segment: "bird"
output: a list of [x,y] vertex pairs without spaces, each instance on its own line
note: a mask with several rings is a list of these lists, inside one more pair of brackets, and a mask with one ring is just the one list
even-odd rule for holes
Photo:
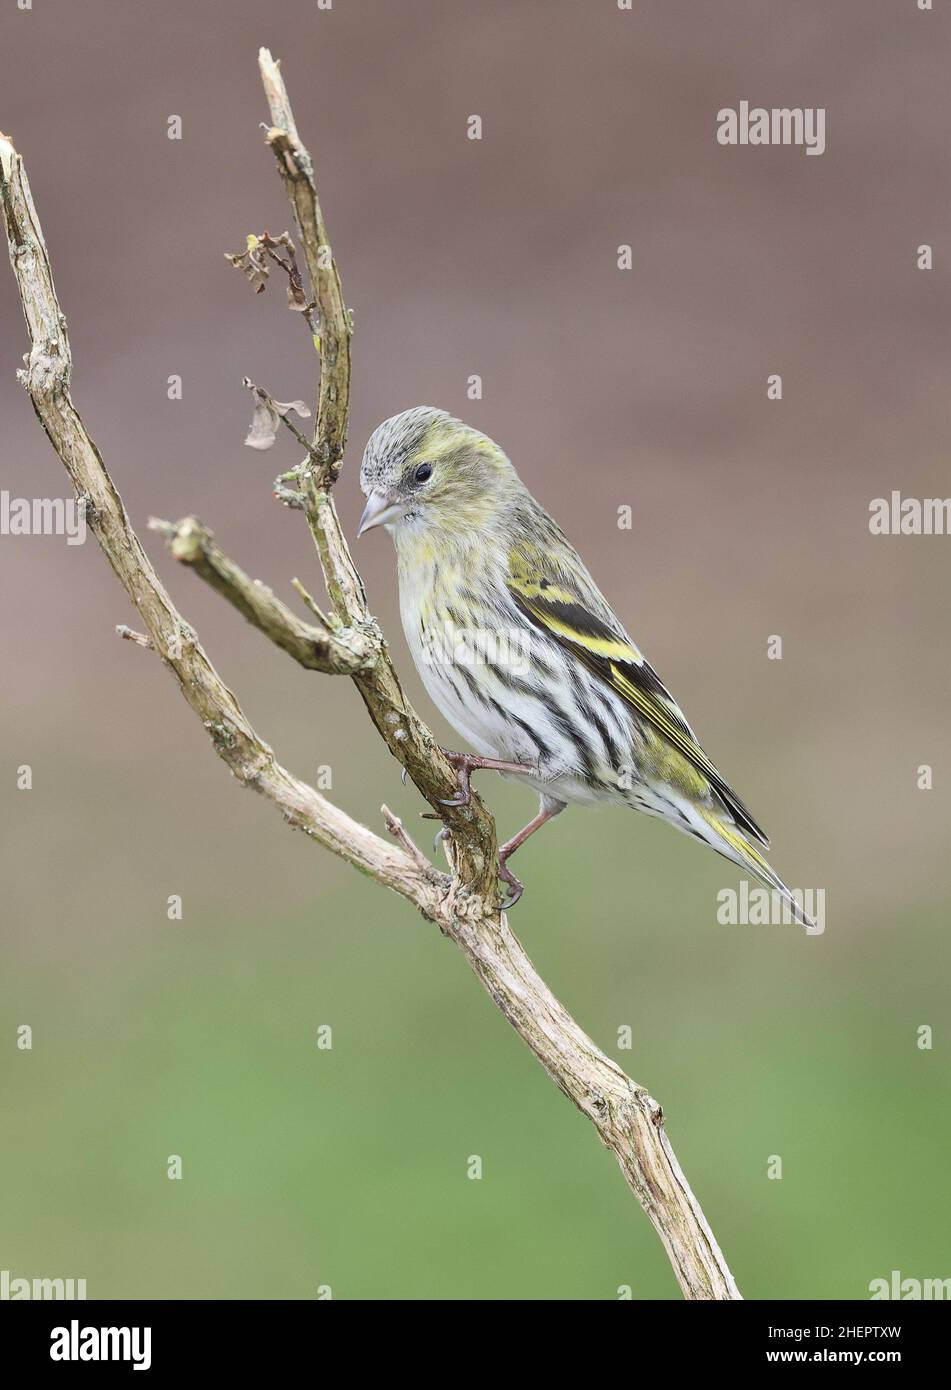
[[509,891],[503,906],[511,908],[524,891],[507,862],[529,837],[571,804],[619,804],[655,816],[721,854],[786,900],[795,920],[812,929],[811,919],[759,850],[769,844],[765,833],[703,749],[680,707],[633,641],[561,528],[525,486],[505,451],[488,436],[437,407],[417,406],[386,419],[370,435],[361,464],[360,485],[366,500],[357,535],[383,526],[395,543],[401,620],[408,646],[429,697],[474,753],[445,751],[457,773],[456,806],[469,802],[471,772],[488,768],[530,788],[540,797],[537,815],[499,849],[499,876]]

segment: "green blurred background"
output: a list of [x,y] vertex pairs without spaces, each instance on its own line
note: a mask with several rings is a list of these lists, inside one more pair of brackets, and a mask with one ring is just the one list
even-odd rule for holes
[[[948,910],[948,537],[870,537],[870,498],[949,494],[947,211],[948,16],[882,2],[640,5],[349,0],[324,13],[302,0],[138,6],[52,1],[0,17],[0,122],[25,155],[74,343],[74,393],[141,533],[148,515],[201,514],[233,557],[288,596],[291,575],[318,585],[304,524],[269,500],[270,477],[297,459],[284,442],[263,458],[243,449],[246,373],[285,399],[312,395],[312,355],[277,286],[257,300],[221,258],[252,230],[282,231],[289,217],[259,130],[258,44],[281,54],[300,129],[314,156],[356,333],[351,447],[339,503],[351,535],[360,506],[356,465],[369,430],[390,412],[424,401],[445,406],[495,435],[572,537],[717,760],[773,836],[773,862],[791,885],[826,889],[827,932],[810,940],[791,927],[718,926],[716,892],[739,881],[726,864],[660,824],[621,812],[569,812],[520,852],[526,894],[511,922],[546,980],[590,1034],[663,1103],[676,1151],[747,1298],[863,1298],[875,1277],[947,1277],[949,1269]],[[19,1276],[86,1277],[90,1297],[289,1297],[475,1299],[677,1297],[667,1259],[610,1156],[509,1029],[453,947],[402,904],[287,830],[264,803],[234,786],[156,659],[112,635],[134,616],[93,542],[0,538],[0,798],[4,916],[0,1019],[0,1266]],[[148,539],[150,553],[258,729],[302,777],[330,765],[336,801],[377,829],[383,799],[412,826],[421,804],[371,731],[352,686],[296,669]],[[0,275],[2,482],[15,496],[62,496],[65,479],[13,377],[26,343],[10,275]],[[743,100],[827,107],[827,151],[720,148],[715,112]],[[374,533],[355,552],[413,698],[448,742],[409,665],[399,630],[390,544]],[[481,779],[506,834],[534,809],[524,792]],[[936,270],[915,269],[920,243],[935,244]],[[484,115],[483,142],[464,139],[468,114]],[[783,403],[767,402],[765,378],[783,374]],[[633,271],[616,270],[618,244],[633,245]],[[484,400],[466,401],[469,374],[483,375]],[[783,661],[766,660],[769,635],[784,637]],[[183,1156],[183,1181],[166,1179],[168,1155]],[[182,142],[165,137],[170,113],[183,116]],[[170,373],[184,377],[183,400],[166,399]],[[33,790],[15,789],[19,765],[33,767]],[[171,893],[184,901],[182,922],[165,918]],[[934,790],[916,789],[923,763],[934,767]],[[32,1052],[15,1047],[22,1023],[33,1027]]]

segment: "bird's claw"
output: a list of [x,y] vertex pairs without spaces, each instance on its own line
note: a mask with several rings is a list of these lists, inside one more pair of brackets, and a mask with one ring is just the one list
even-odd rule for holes
[[498,876],[508,886],[511,891],[509,895],[501,904],[501,911],[508,911],[519,901],[524,892],[524,886],[508,868],[504,859],[500,858]]
[[[441,749],[444,756],[457,773],[458,791],[451,797],[437,799],[437,804],[448,807],[459,808],[469,805],[471,798],[471,773],[476,770],[490,770],[537,775],[537,769],[523,764]],[[524,892],[524,886],[507,867],[507,857],[521,842],[521,838],[516,837],[516,841],[505,847],[506,853],[500,852],[498,864],[498,878],[507,885],[509,892],[501,904],[501,910],[508,911],[520,900]],[[434,852],[450,833],[445,823],[436,834],[433,841]],[[434,812],[421,812],[422,818],[439,819]]]
[[530,774],[535,774],[537,770],[528,765],[470,754],[441,749],[441,751],[456,772],[459,790],[452,798],[440,799],[440,804],[458,808],[468,806],[471,800],[471,773],[477,770],[490,770]]

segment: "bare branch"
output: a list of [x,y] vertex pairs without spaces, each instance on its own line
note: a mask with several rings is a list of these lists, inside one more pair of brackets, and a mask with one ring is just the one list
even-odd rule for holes
[[[300,139],[279,64],[262,48],[258,62],[272,118],[265,132],[297,221],[304,258],[312,283],[319,316],[320,387],[311,462],[294,471],[335,614],[346,626],[368,631],[374,625],[361,578],[353,563],[331,493],[338,474],[348,429],[351,325],[317,192],[311,158]],[[455,773],[405,696],[395,669],[384,650],[379,662],[354,677],[375,726],[420,791],[452,831],[459,876],[473,891],[490,898],[498,892],[495,825],[482,800],[474,793],[467,807],[453,808],[442,803],[457,790]]]
[[[176,609],[139,543],[111,479],[69,396],[71,360],[66,325],[56,297],[47,252],[20,157],[9,141],[0,136],[0,190],[9,248],[31,341],[29,365],[21,375],[41,423],[81,497],[86,498],[88,523],[142,620],[147,637],[169,667],[223,760],[242,784],[252,786],[279,808],[290,824],[409,900],[458,944],[493,999],[562,1091],[587,1116],[612,1152],[666,1247],[679,1282],[687,1298],[734,1299],[741,1295],[666,1137],[659,1105],[592,1042],[541,980],[498,908],[494,823],[477,796],[468,807],[440,808],[451,833],[452,879],[432,867],[389,811],[383,814],[400,848],[371,833],[277,763],[211,665],[193,630]],[[180,558],[228,598],[252,623],[299,660],[321,642],[321,669],[344,670],[337,662],[355,658],[352,642],[364,638],[376,660],[352,674],[378,731],[432,805],[455,789],[455,772],[406,701],[343,538],[330,490],[339,470],[346,436],[350,366],[350,327],[335,265],[320,253],[328,244],[309,157],[301,144],[278,66],[264,49],[259,60],[273,120],[267,134],[296,213],[320,319],[321,378],[314,451],[296,476],[328,584],[335,615],[317,628],[299,621],[280,601],[226,559],[197,521],[158,524]]]
[[71,360],[66,324],[56,296],[48,254],[21,157],[8,139],[0,134],[0,189],[8,248],[31,341],[28,368],[18,375],[29,393],[38,418],[70,476],[78,496],[87,498],[87,522],[144,624],[150,641],[173,673],[186,700],[198,716],[216,751],[243,785],[252,786],[275,805],[291,825],[410,900],[429,918],[440,911],[440,894],[405,853],[348,816],[277,762],[271,749],[254,731],[233,693],[222,683],[193,631],[175,607],[142,548],[108,472],[69,395]]
[[223,553],[213,540],[212,533],[196,518],[190,517],[176,523],[151,518],[149,527],[164,535],[175,559],[190,568],[232,604],[248,621],[305,668],[332,674],[351,674],[375,664],[382,644],[377,633],[339,627],[332,632],[327,626],[317,628],[299,618],[260,581],[252,579]]

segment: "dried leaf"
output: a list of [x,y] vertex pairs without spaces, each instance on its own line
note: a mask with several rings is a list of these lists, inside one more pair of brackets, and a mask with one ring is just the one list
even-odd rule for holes
[[287,289],[288,304],[289,308],[297,312],[303,312],[307,310],[308,306],[307,298],[299,281],[291,277],[289,281]]
[[299,400],[291,402],[283,403],[276,401],[272,402],[273,408],[282,416],[286,415],[288,411],[292,409],[302,418],[306,418],[310,417],[311,413],[305,402]]
[[280,418],[292,410],[302,418],[310,417],[311,411],[303,401],[281,402],[264,399],[256,393],[254,412],[249,432],[244,442],[246,446],[261,451],[270,449],[274,444],[280,425]]
[[246,277],[256,293],[263,292],[270,272],[267,265],[266,250],[259,238],[252,234],[247,237],[246,251],[238,254],[225,253],[225,257],[234,267],[239,269]]

